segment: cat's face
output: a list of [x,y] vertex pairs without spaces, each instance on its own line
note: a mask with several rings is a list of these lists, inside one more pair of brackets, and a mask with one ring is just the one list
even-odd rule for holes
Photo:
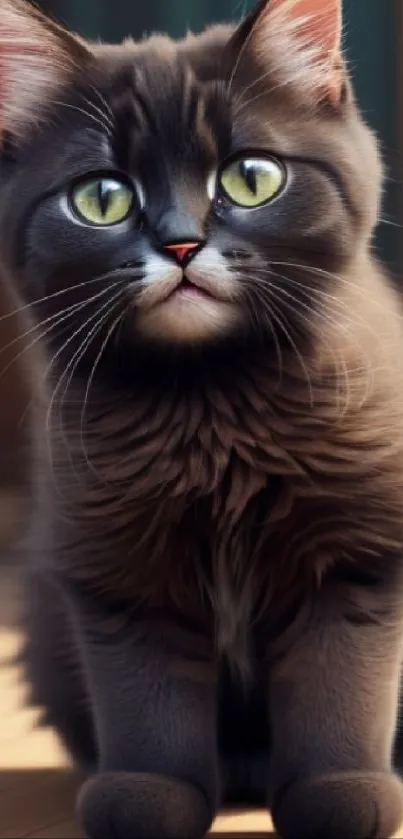
[[379,168],[373,139],[358,117],[340,59],[339,0],[273,0],[266,2],[234,33],[223,27],[177,44],[163,38],[111,48],[85,46],[28,12],[24,3],[7,1],[0,11],[0,66],[9,82],[1,172],[3,256],[29,300],[46,297],[40,316],[65,320],[49,320],[48,339],[58,347],[77,329],[77,343],[88,337],[101,351],[109,339],[158,344],[164,347],[214,344],[225,339],[257,339],[273,346],[304,330],[312,336],[316,314],[337,291],[337,279],[368,243],[376,217],[379,188]]

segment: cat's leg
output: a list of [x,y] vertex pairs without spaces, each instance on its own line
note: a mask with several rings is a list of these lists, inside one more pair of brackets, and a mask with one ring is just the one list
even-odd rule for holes
[[167,837],[193,839],[204,836],[214,816],[217,799],[216,675],[210,646],[171,619],[155,615],[144,615],[131,622],[110,613],[103,607],[89,608],[81,603],[79,607],[85,655],[90,678],[100,753],[99,774],[82,788],[78,804],[79,817],[90,839]]
[[32,573],[27,581],[24,621],[25,643],[20,659],[30,691],[29,699],[33,705],[42,708],[42,723],[55,728],[63,744],[77,765],[88,773],[96,767],[96,750],[93,721],[79,655],[71,623],[59,589],[42,575]]
[[395,833],[403,817],[403,789],[401,781],[392,771],[392,748],[396,722],[402,639],[402,619],[395,604],[402,592],[388,590],[380,584],[361,592],[353,586],[340,586],[336,584],[324,587],[314,606],[310,625],[284,659],[274,667],[270,680],[270,704],[273,740],[273,747],[270,796],[276,829],[284,839],[383,839]]

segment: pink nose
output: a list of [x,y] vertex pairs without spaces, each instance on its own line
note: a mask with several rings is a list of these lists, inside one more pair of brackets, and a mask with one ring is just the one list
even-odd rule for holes
[[174,253],[179,264],[182,264],[189,255],[200,247],[200,243],[196,242],[183,242],[177,243],[164,245],[164,250]]

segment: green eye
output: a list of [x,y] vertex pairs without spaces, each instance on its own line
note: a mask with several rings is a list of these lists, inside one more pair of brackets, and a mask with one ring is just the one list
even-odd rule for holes
[[115,224],[124,220],[129,214],[133,206],[134,196],[133,190],[124,182],[111,178],[97,178],[82,183],[75,187],[72,196],[73,208],[81,218],[95,226],[106,226]]
[[283,168],[276,160],[269,158],[242,158],[231,163],[221,172],[221,186],[227,196],[233,203],[246,208],[252,208],[257,207],[271,200],[279,193],[285,182],[285,172]]

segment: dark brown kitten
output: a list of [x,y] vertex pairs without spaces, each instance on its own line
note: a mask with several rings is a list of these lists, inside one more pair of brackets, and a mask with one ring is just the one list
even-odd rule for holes
[[220,800],[261,797],[272,809],[277,829],[285,837],[369,839],[393,834],[403,813],[402,785],[391,767],[402,647],[403,513],[403,333],[397,300],[370,252],[382,183],[376,143],[357,113],[340,49],[340,0],[274,0],[262,2],[235,32],[223,26],[177,43],[162,37],[115,47],[85,45],[18,1],[4,0],[0,7],[0,65],[3,149],[0,177],[3,266],[33,313],[48,369],[44,416],[35,416],[37,508],[29,547],[31,559],[26,666],[33,694],[75,758],[95,774],[80,794],[79,811],[89,837],[199,837],[208,829]]

